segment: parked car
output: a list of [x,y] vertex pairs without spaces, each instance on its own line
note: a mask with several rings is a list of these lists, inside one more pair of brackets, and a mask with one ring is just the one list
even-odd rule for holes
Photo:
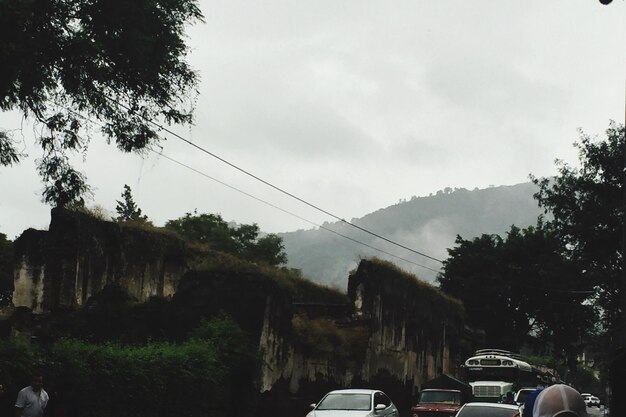
[[514,401],[519,405],[521,405],[525,403],[527,396],[536,390],[536,388],[520,388],[516,393],[514,397]]
[[377,390],[363,389],[347,389],[332,391],[326,394],[319,403],[310,405],[314,409],[307,414],[307,417],[339,417],[343,416],[356,417],[399,417],[398,409],[387,395],[381,391]]
[[585,404],[589,407],[591,407],[595,406],[600,407],[600,401],[598,397],[591,395],[589,396],[584,397]]
[[513,405],[498,403],[476,402],[470,402],[463,405],[455,417],[519,417],[521,414],[520,409],[517,405]]

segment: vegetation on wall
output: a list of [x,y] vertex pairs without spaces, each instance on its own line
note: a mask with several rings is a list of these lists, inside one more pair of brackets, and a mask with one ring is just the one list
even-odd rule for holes
[[311,319],[304,315],[294,315],[292,322],[294,345],[307,357],[327,357],[332,359],[340,366],[352,366],[360,363],[364,360],[369,336],[369,329],[361,323],[339,327],[334,320],[327,318],[319,318]]
[[[362,274],[367,278],[369,291],[380,295],[384,298],[393,301],[387,307],[387,314],[407,315],[409,322],[418,327],[429,328],[435,331],[440,331],[444,322],[449,334],[461,334],[464,323],[464,308],[461,302],[433,285],[420,279],[415,275],[403,270],[391,262],[377,258],[372,258],[362,261],[355,274]],[[349,290],[354,292],[354,287]]]

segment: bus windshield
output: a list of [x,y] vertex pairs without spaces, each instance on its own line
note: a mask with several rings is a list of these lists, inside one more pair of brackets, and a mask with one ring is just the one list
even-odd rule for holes
[[517,381],[519,376],[519,372],[517,368],[503,367],[483,367],[475,368],[471,367],[467,369],[468,382],[488,380],[491,381]]

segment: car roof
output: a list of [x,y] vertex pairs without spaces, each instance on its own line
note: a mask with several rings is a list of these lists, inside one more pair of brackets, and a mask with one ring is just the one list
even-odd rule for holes
[[343,389],[341,390],[334,390],[329,392],[328,394],[371,394],[376,392],[380,392],[379,390],[365,389]]
[[478,402],[469,402],[471,403],[467,403],[463,406],[468,407],[485,407],[502,408],[514,410],[518,410],[520,408],[516,405],[506,404],[500,403]]

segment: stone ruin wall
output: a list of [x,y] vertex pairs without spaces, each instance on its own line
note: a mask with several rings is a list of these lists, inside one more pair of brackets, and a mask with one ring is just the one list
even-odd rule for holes
[[152,296],[171,297],[176,291],[177,286],[184,273],[192,267],[198,258],[178,237],[164,233],[157,233],[137,227],[99,220],[80,213],[73,213],[59,209],[52,209],[50,231],[26,230],[16,241],[13,304],[17,307],[27,307],[36,313],[46,313],[58,308],[69,308],[84,305],[88,298],[100,291],[108,284],[116,284],[126,289],[128,293],[142,303]]
[[[460,307],[452,302],[449,316],[433,316],[428,310],[445,301],[439,292],[414,283],[399,274],[373,261],[362,261],[356,273],[350,276],[348,290],[350,315],[334,319],[365,325],[369,334],[363,363],[354,364],[339,363],[332,355],[305,355],[294,345],[288,328],[293,312],[291,302],[267,292],[264,311],[254,312],[264,318],[258,332],[262,366],[259,387],[266,404],[276,404],[277,399],[293,406],[284,413],[305,411],[299,408],[332,388],[375,386],[387,391],[392,397],[413,398],[424,382],[443,373],[455,374],[455,341],[458,337]],[[89,297],[111,282],[120,285],[139,301],[146,301],[152,296],[168,297],[175,293],[182,277],[199,262],[199,255],[191,253],[181,240],[173,236],[126,227],[54,209],[49,232],[27,230],[16,242],[16,258],[14,305],[27,307],[36,313],[47,313],[57,308],[83,306]],[[271,405],[266,414],[271,415]]]
[[[365,260],[360,263],[356,272],[349,277],[350,322],[363,324],[369,329],[364,361],[347,367],[345,363],[338,363],[332,355],[305,356],[271,325],[271,315],[266,314],[259,344],[264,356],[261,388],[271,398],[272,391],[278,387],[302,403],[288,412],[303,411],[302,407],[310,399],[320,398],[329,389],[352,387],[374,387],[382,389],[395,399],[414,400],[423,383],[444,373],[455,375],[457,370],[459,333],[463,326],[460,304],[441,295],[439,291],[424,283],[419,284],[395,271],[389,272],[384,265]],[[434,304],[443,305],[441,317],[430,317],[428,310]],[[408,409],[411,403],[397,404]]]

